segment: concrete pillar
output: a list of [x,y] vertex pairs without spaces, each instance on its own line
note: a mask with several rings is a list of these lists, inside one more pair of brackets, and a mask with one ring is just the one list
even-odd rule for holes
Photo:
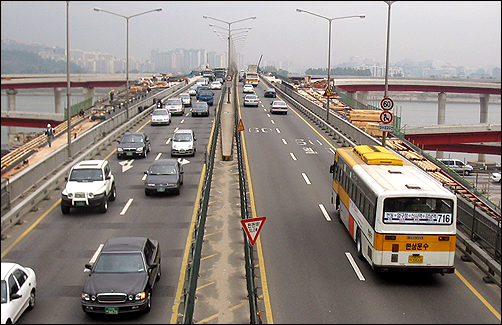
[[359,91],[357,94],[357,100],[361,103],[365,105],[369,104],[368,103],[368,97],[369,91]]
[[[480,94],[480,123],[488,123],[488,113],[489,99],[490,95],[488,94]],[[486,162],[486,154],[478,154],[478,162]]]
[[[438,125],[445,124],[446,104],[446,100],[447,96],[446,93],[442,92],[438,94]],[[436,158],[444,158],[444,154],[443,151],[437,151],[436,154]]]
[[86,99],[90,98],[94,98],[95,92],[95,88],[93,87],[84,87],[83,90],[83,94],[85,98]]
[[[16,96],[15,96],[18,92],[17,90],[13,89],[8,89],[6,90],[7,98],[7,110],[10,111],[15,111],[16,109]],[[8,129],[8,134],[13,134],[17,132],[16,127],[12,126],[9,126]]]
[[61,88],[54,88],[55,106],[55,113],[63,113],[62,109],[61,96]]
[[357,100],[357,92],[355,91],[350,91],[346,93],[349,95],[348,96],[353,99],[356,100]]

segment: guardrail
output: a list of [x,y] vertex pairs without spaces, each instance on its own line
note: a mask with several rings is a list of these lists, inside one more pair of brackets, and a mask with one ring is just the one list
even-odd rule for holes
[[[2,183],[2,200],[6,200],[3,193],[7,193],[10,210],[4,214],[2,209],[1,229],[2,237],[4,232],[18,222],[23,216],[36,207],[41,200],[48,197],[51,192],[58,189],[65,182],[64,178],[74,162],[87,159],[96,159],[106,147],[111,145],[113,141],[123,133],[135,126],[142,119],[148,117],[150,113],[156,106],[149,102],[155,97],[173,96],[187,89],[191,84],[180,83],[175,86],[162,91],[149,98],[142,99],[128,108],[131,117],[128,122],[125,110],[96,125],[72,141],[72,149],[77,154],[73,157],[68,157],[67,144],[53,152],[45,158],[12,177],[8,182]],[[136,112],[140,106],[149,108]]]

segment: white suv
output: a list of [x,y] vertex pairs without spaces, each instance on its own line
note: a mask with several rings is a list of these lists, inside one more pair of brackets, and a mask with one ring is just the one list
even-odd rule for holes
[[442,159],[437,159],[440,161],[448,167],[459,174],[462,175],[468,176],[472,172],[474,168],[470,165],[465,163],[462,161],[458,159],[448,158],[440,158]]
[[101,213],[106,213],[108,208],[108,201],[114,201],[116,198],[116,189],[114,176],[111,171],[108,161],[104,160],[84,160],[73,166],[70,171],[69,176],[65,178],[67,182],[61,194],[61,210],[63,214],[68,214],[71,208],[77,208],[98,207]]

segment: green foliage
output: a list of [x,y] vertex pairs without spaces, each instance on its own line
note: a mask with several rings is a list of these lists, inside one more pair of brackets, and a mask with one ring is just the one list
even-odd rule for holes
[[[44,59],[36,53],[30,51],[14,49],[13,50],[1,49],[1,74],[67,74],[67,61],[59,61]],[[70,73],[82,73],[82,68],[73,63],[70,63]]]

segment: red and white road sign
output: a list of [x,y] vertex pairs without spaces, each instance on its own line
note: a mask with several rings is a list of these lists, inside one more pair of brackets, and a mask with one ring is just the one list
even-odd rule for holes
[[241,222],[251,244],[252,245],[254,245],[261,230],[265,221],[266,217],[258,217],[260,218],[243,219]]
[[393,120],[393,116],[392,112],[388,111],[385,111],[380,114],[380,121],[385,124],[391,124]]
[[393,108],[394,104],[392,99],[390,98],[383,98],[381,102],[381,108],[384,110],[391,110]]
[[226,81],[230,82],[230,80],[231,82],[233,78],[232,75],[228,74],[226,77]]

